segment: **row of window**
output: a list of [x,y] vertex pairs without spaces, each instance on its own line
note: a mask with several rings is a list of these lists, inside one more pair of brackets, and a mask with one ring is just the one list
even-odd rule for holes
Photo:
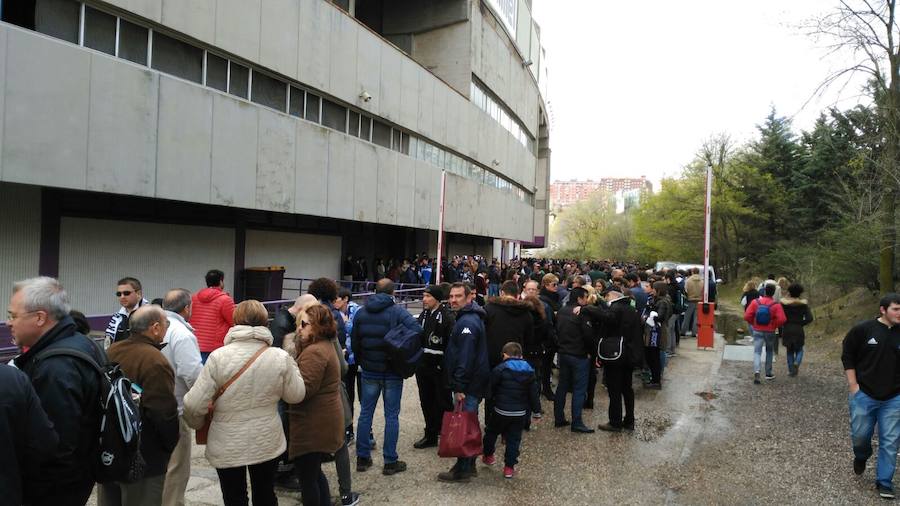
[[450,172],[514,194],[521,200],[533,203],[533,195],[504,178],[463,157],[430,143],[426,140],[291,83],[254,68],[74,0],[34,0],[32,8],[4,10],[3,20],[151,68],[324,126],[435,165]]
[[473,79],[470,88],[472,102],[490,116],[504,128],[526,148],[530,153],[535,153],[535,144],[534,140],[511,111],[493,97],[491,93],[489,92]]

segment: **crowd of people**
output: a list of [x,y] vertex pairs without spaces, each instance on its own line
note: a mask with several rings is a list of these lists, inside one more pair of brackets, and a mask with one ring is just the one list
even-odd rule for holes
[[[609,398],[607,420],[596,428],[606,432],[635,431],[634,377],[642,376],[644,389],[662,389],[665,369],[683,336],[696,334],[696,306],[702,298],[703,282],[699,272],[653,271],[637,264],[547,260],[500,263],[477,258],[450,258],[441,283],[425,285],[419,317],[395,300],[393,279],[382,277],[366,300],[354,301],[351,292],[328,278],[317,279],[291,304],[270,312],[255,299],[236,303],[225,291],[223,271],[211,270],[205,276],[206,287],[196,293],[177,287],[148,302],[137,277],[124,277],[117,283],[115,295],[121,306],[109,322],[104,346],[87,337],[91,330],[82,314],[71,310],[64,288],[54,278],[32,278],[15,284],[8,311],[8,324],[22,353],[0,371],[8,405],[0,430],[13,454],[5,457],[0,489],[13,504],[84,505],[95,486],[102,393],[107,386],[95,370],[113,362],[135,385],[143,425],[140,438],[141,470],[135,479],[102,482],[97,489],[100,505],[183,504],[191,463],[192,429],[203,434],[207,461],[217,470],[223,504],[276,504],[275,487],[300,490],[304,505],[331,504],[331,490],[322,466],[334,461],[341,505],[359,504],[360,497],[352,488],[351,446],[355,453],[357,474],[371,470],[377,443],[372,428],[377,403],[383,402],[382,475],[391,476],[408,470],[399,454],[400,406],[405,378],[415,375],[425,431],[412,447],[416,451],[439,446],[445,411],[484,412],[481,464],[495,465],[498,437],[504,438],[503,476],[514,478],[524,432],[545,415],[540,396],[552,403],[554,427],[580,435],[596,432],[584,422],[583,411],[593,409],[597,383],[603,384]],[[803,328],[812,318],[800,285],[790,284],[780,294],[778,281],[769,280],[745,291],[746,317],[752,326],[757,355],[766,347],[766,377],[771,378],[771,352],[776,334],[786,346],[790,373],[796,375],[803,357]],[[853,374],[850,388],[870,393],[876,407],[860,415],[862,403],[851,396],[856,470],[871,455],[872,411],[882,405],[884,387],[874,385],[872,369],[884,366],[878,360]],[[477,456],[461,457],[436,479],[447,482],[467,482],[477,475]],[[396,335],[413,335],[418,353],[412,368],[397,359]],[[845,366],[872,362],[861,345],[851,350],[845,342]],[[420,258],[407,266],[419,274],[430,261]],[[881,312],[890,316],[899,301],[891,300]],[[879,458],[879,484],[887,475]],[[887,331],[896,341],[896,322]],[[75,350],[83,360],[58,350]]]

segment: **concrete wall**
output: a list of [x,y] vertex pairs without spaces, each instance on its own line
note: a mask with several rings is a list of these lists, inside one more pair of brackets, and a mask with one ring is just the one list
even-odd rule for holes
[[[285,266],[285,277],[302,278],[316,278],[324,276],[333,279],[340,279],[341,237],[332,236],[253,230],[248,230],[246,236],[245,267],[262,267],[276,265]],[[295,286],[295,283],[286,283],[286,286]],[[292,294],[285,293],[285,297]]]
[[[59,279],[66,288],[73,308],[88,314],[109,314],[119,309],[114,293],[117,279],[127,276],[135,277],[142,281],[144,297],[149,300],[163,296],[168,289],[179,287],[195,292],[205,287],[204,276],[209,269],[218,268],[229,274],[234,265],[234,234],[233,229],[63,217],[61,221]],[[234,280],[226,274],[226,290],[232,291]]]
[[[9,68],[0,93],[4,100],[3,120],[5,134],[0,151],[1,181],[116,193],[283,212],[307,214],[436,230],[440,171],[436,167],[325,128],[212,90],[8,25],[0,24],[0,40],[8,40]],[[531,238],[531,226],[504,220],[478,221],[461,214],[448,219],[447,231],[524,239]],[[447,198],[480,206],[507,207],[526,206],[512,196],[468,181],[463,194],[448,187]],[[448,113],[436,114],[427,107],[418,111],[421,117],[446,119]],[[426,81],[434,78],[423,70],[416,76]]]
[[[0,184],[0,302],[5,306],[11,297],[13,282],[38,275],[41,227],[41,198],[40,189],[32,186]],[[6,320],[5,314],[0,319]]]

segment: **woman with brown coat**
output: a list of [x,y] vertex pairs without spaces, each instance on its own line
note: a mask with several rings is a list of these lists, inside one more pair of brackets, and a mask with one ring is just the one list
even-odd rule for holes
[[289,452],[299,476],[304,506],[331,505],[328,482],[321,468],[323,458],[339,450],[344,443],[343,411],[340,390],[340,365],[331,340],[336,333],[336,325],[331,313],[325,306],[313,305],[301,314],[298,323],[298,363],[306,388],[306,397],[302,403],[290,406],[290,437]]

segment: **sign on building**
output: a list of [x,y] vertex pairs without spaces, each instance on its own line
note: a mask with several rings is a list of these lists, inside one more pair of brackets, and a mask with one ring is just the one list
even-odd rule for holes
[[518,0],[488,0],[486,1],[502,21],[508,32],[515,38],[517,22],[518,8]]

